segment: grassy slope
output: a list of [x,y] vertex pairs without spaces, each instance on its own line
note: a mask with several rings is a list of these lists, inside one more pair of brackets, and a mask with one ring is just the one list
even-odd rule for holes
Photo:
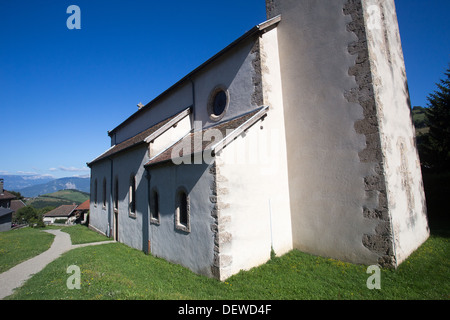
[[416,128],[416,133],[417,135],[426,134],[429,132],[429,128],[427,122],[427,110],[426,108],[418,107],[414,107],[412,111],[412,115],[414,124]]
[[38,229],[28,228],[13,230],[6,232],[0,232],[0,272],[3,272],[18,264],[39,254],[49,249],[55,236],[48,233],[42,232]]
[[98,233],[94,232],[90,230],[85,226],[81,225],[76,225],[74,226],[64,227],[60,230],[67,233],[71,236],[71,240],[73,245],[80,244],[98,242],[103,241],[107,241],[112,240]]
[[76,190],[61,190],[56,192],[48,194],[42,195],[36,198],[28,200],[26,204],[38,208],[42,208],[48,206],[53,206],[57,207],[61,205],[66,205],[74,203],[79,204],[89,199],[89,194]]
[[[223,282],[196,275],[187,269],[128,247],[119,243],[75,249],[65,254],[31,279],[9,299],[197,299],[216,300],[229,299],[238,300],[243,299],[282,300],[316,299],[450,299],[450,261],[448,255],[450,247],[448,234],[444,236],[433,236],[396,270],[382,270],[381,279],[381,290],[369,290],[366,286],[366,281],[370,275],[366,273],[367,267],[305,254],[295,250],[282,257],[276,257],[264,265],[238,274]],[[67,290],[66,283],[69,276],[66,272],[69,265],[78,265],[81,271],[81,290]],[[75,234],[92,231],[76,230]],[[81,234],[80,238],[87,237]]]

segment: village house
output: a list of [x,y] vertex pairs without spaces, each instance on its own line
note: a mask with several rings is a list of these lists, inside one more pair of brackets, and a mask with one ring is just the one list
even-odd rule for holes
[[12,224],[12,218],[13,210],[12,210],[8,208],[0,207],[0,232],[4,231],[8,231],[11,230]]
[[10,208],[11,206],[11,201],[17,198],[16,197],[16,196],[4,189],[4,179],[0,179],[0,207],[6,208]]
[[77,224],[87,224],[88,222],[88,215],[90,207],[90,201],[89,199],[87,200],[76,207],[73,213],[73,214],[75,218],[74,223]]
[[4,189],[4,179],[0,179],[0,231],[9,231],[14,225],[12,222],[15,214],[18,210],[26,206],[24,202],[20,199],[16,199],[15,195],[5,190]]
[[0,232],[3,231],[7,231],[11,229],[12,223],[12,216],[15,210],[14,209],[11,205],[11,203],[15,198],[16,200],[16,196],[5,190],[4,189],[4,179],[0,179]]
[[43,219],[44,223],[49,224],[57,223],[72,224],[86,224],[87,222],[90,205],[90,201],[89,199],[84,202],[78,205],[74,204],[70,205],[62,205],[44,214]]
[[67,224],[71,224],[75,219],[75,214],[74,214],[77,207],[76,203],[71,205],[62,205],[44,214],[43,218],[43,222],[46,224],[62,223]]
[[196,273],[223,280],[234,274],[267,262],[272,252],[281,255],[293,249],[355,263],[396,267],[427,239],[429,235],[420,166],[414,139],[415,134],[411,118],[407,82],[394,1],[363,0],[266,0],[268,20],[254,27],[146,105],[140,105],[138,110],[109,133],[112,147],[87,164],[91,169],[90,228],[130,246],[189,268]]
[[16,200],[11,200],[10,207],[13,212],[17,212],[20,209],[26,206],[26,205],[23,201],[19,199],[14,199]]

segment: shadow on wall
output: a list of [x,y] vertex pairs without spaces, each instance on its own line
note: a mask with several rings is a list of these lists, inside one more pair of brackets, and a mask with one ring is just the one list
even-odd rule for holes
[[[204,176],[205,172],[209,172],[209,164],[187,164],[175,165],[170,163],[149,168],[148,173],[149,179],[145,179],[146,183],[147,204],[145,208],[141,208],[143,216],[143,224],[142,228],[143,236],[143,247],[149,252],[149,245],[148,240],[152,241],[152,233],[158,228],[163,232],[167,231],[167,225],[163,226],[161,224],[171,223],[170,229],[175,233],[186,235],[196,228],[199,219],[204,216],[205,204],[210,205],[210,195],[211,189],[209,179],[200,182]],[[150,216],[150,212],[153,208],[152,201],[153,190],[157,190],[159,199],[158,203],[160,220],[161,225],[156,226],[149,223]],[[180,191],[187,196],[187,207],[185,208],[187,213],[187,221],[176,222],[176,213],[179,202]],[[180,226],[184,223],[187,227]]]

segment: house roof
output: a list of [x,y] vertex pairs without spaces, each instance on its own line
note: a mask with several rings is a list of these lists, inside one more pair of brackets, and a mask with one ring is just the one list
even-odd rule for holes
[[[268,110],[268,107],[261,107],[256,110],[235,118],[215,125],[197,132],[192,132],[165,150],[148,161],[145,165],[145,167],[149,167],[158,164],[164,163],[174,159],[192,156],[193,154],[207,150],[212,150],[213,152],[217,152],[233,140],[241,133],[247,129],[266,114]],[[223,139],[219,141],[211,141],[207,139],[203,139],[207,130],[219,130]],[[201,150],[196,150],[195,140],[198,136],[202,141]],[[190,141],[190,148],[183,148],[186,141]],[[174,150],[179,150],[175,158],[173,156]]]
[[95,163],[113,156],[121,152],[123,152],[133,147],[135,147],[141,144],[148,143],[153,139],[164,132],[190,113],[190,107],[164,120],[153,126],[130,138],[112,147],[105,152],[101,155],[86,165],[90,166]]
[[69,217],[74,210],[77,206],[77,205],[73,204],[75,205],[62,205],[53,210],[49,211],[48,213],[44,214],[44,217]]
[[0,207],[0,217],[2,217],[7,215],[13,213],[13,210],[12,210],[8,208],[6,208]]
[[76,207],[76,210],[89,210],[90,208],[90,200],[86,200],[86,201]]
[[151,107],[158,101],[163,98],[176,88],[193,77],[196,74],[225,54],[240,44],[254,36],[262,34],[275,27],[276,27],[281,20],[281,14],[260,24],[255,26],[240,37],[205,62],[184,77],[168,89],[151,101],[137,111],[111,131],[107,132],[111,137],[118,129],[122,127],[131,120],[136,117],[142,112]]
[[15,212],[19,210],[19,209],[24,207],[26,206],[24,202],[21,200],[12,200],[10,205],[10,209],[14,211]]
[[16,196],[12,194],[5,190],[2,191],[4,192],[0,194],[0,200],[2,200],[15,199],[16,197]]

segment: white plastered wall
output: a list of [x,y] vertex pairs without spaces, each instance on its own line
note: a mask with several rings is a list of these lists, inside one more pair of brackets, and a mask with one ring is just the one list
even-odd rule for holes
[[366,203],[374,200],[366,198],[364,187],[364,178],[374,170],[373,165],[361,163],[358,153],[365,148],[365,137],[355,131],[354,123],[363,118],[363,111],[360,105],[348,102],[344,95],[345,92],[357,86],[354,77],[349,75],[349,68],[355,64],[355,57],[348,53],[348,44],[356,40],[356,36],[346,29],[351,18],[343,14],[344,0],[323,1],[311,0],[276,0],[276,8],[283,17],[278,27],[278,37],[285,118],[293,237],[293,247],[302,251],[359,263],[372,263],[377,261],[377,256],[365,247],[362,242],[363,234],[374,232],[377,222],[364,218],[362,208]]
[[165,150],[174,143],[182,138],[191,131],[192,127],[191,124],[191,120],[189,114],[180,121],[174,126],[170,128],[154,140],[149,143],[149,157],[152,158]]
[[[267,0],[268,15],[281,14],[282,19],[278,27],[283,94],[285,110],[287,147],[294,247],[307,252],[358,263],[371,264],[379,262],[379,248],[394,239],[395,262],[399,263],[427,237],[423,191],[417,154],[414,144],[414,132],[410,119],[407,87],[400,39],[393,0],[383,1],[362,1],[364,14],[362,22],[354,20],[347,10],[357,10],[359,3],[346,0],[321,1],[313,0]],[[377,208],[382,201],[381,192],[386,189],[390,222],[370,218],[361,212],[363,208]],[[382,173],[376,156],[364,160],[361,156],[369,147],[374,148],[374,139],[366,134],[378,133],[381,140],[381,149],[370,149],[371,153],[382,152]],[[364,66],[366,59],[370,59],[370,67],[366,75],[358,73],[359,79],[352,74],[356,67]],[[372,190],[366,180],[381,175],[380,190]],[[368,129],[377,131],[363,133],[360,126],[357,133],[354,126],[363,120],[369,124]],[[370,28],[377,24],[372,12],[379,12],[380,32],[371,32]],[[372,95],[376,101],[376,112],[366,115]],[[370,250],[362,240],[368,235],[374,235]],[[347,100],[349,92],[356,92],[359,101]],[[359,39],[353,28],[363,31],[364,38]],[[382,222],[386,228],[384,234],[378,234]],[[368,42],[369,52],[364,51]]]
[[427,219],[420,164],[415,144],[415,132],[411,118],[409,95],[406,73],[394,0],[368,0],[363,2],[369,48],[371,67],[373,71],[374,83],[385,170],[389,212],[392,220],[397,264],[401,263],[413,251],[428,238],[429,234]]
[[[292,249],[292,233],[290,203],[288,180],[287,150],[285,132],[286,134],[285,124],[281,77],[279,54],[278,37],[277,29],[275,28],[265,33],[260,39],[261,53],[261,60],[263,95],[263,102],[265,106],[269,106],[269,114],[262,124],[267,130],[265,141],[266,145],[260,145],[259,147],[267,152],[268,159],[262,159],[262,169],[270,163],[266,172],[268,176],[269,185],[272,189],[269,193],[272,217],[272,245],[275,253],[280,255],[285,253]],[[270,194],[276,194],[274,201]],[[272,180],[276,185],[272,185]]]
[[267,116],[256,123],[224,149],[216,156],[217,176],[217,187],[219,214],[219,232],[225,232],[231,239],[220,247],[220,254],[231,257],[230,265],[222,265],[221,272],[221,279],[225,279],[241,270],[247,270],[266,262],[270,257],[271,249],[278,255],[283,255],[292,249],[292,239],[286,154],[283,108],[278,57],[277,34],[275,29],[261,38],[261,48],[263,79],[264,103],[270,106]]

